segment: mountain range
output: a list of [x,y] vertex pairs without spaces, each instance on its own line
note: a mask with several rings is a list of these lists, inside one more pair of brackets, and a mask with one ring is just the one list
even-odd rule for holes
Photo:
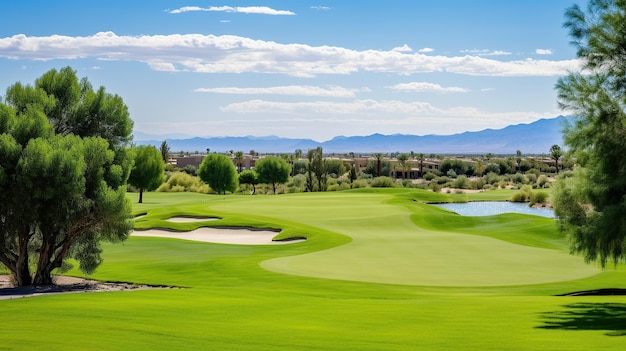
[[243,137],[194,137],[183,139],[162,137],[135,132],[135,145],[153,145],[158,148],[165,139],[172,152],[206,152],[207,148],[212,152],[227,152],[231,150],[248,152],[250,149],[260,153],[292,153],[297,149],[306,150],[321,146],[325,153],[346,153],[353,152],[357,154],[380,152],[384,153],[413,151],[422,153],[449,154],[514,154],[519,150],[526,154],[547,154],[553,144],[563,145],[562,130],[569,117],[559,116],[554,118],[541,119],[528,124],[511,125],[501,129],[486,129],[481,131],[460,133],[451,135],[414,135],[396,134],[390,135],[374,134],[366,136],[339,136],[327,141],[319,142],[309,139],[297,139],[272,136],[262,137],[247,136]]

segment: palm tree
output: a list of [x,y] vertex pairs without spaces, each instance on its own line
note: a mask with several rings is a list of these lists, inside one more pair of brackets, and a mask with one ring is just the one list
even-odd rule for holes
[[425,155],[423,153],[419,153],[418,155],[417,153],[417,159],[419,162],[419,166],[420,178],[423,177],[424,172],[423,171],[423,163],[425,159]]
[[402,171],[402,179],[405,179],[406,177],[405,173],[406,169],[407,161],[409,156],[405,153],[404,153],[397,155],[397,158],[400,164]]

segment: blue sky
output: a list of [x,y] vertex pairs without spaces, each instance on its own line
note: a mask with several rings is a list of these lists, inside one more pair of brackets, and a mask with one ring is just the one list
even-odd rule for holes
[[148,134],[176,136],[274,136],[327,140],[338,135],[401,134],[450,134],[531,122],[568,113],[558,109],[554,85],[559,77],[580,67],[563,25],[565,9],[575,3],[586,5],[584,1],[569,0],[481,1],[454,0],[358,1],[208,1],[204,0],[64,1],[0,1],[0,8],[0,97],[14,82],[30,83],[50,69],[70,66],[96,86],[105,86],[108,92],[120,95],[129,107],[136,131]]

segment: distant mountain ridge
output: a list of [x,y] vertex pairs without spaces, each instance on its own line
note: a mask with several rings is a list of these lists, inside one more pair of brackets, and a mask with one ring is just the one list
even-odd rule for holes
[[[518,149],[525,154],[547,154],[551,146],[557,144],[562,146],[563,142],[562,129],[568,117],[559,116],[555,118],[541,119],[528,124],[511,125],[501,129],[487,129],[475,132],[467,132],[450,135],[426,135],[422,136],[398,134],[390,135],[374,134],[366,136],[339,136],[324,142],[319,142],[309,139],[284,138],[273,136],[257,137],[253,136],[241,137],[196,137],[185,139],[165,138],[172,152],[197,152],[204,153],[208,147],[213,152],[226,152],[230,150],[247,152],[251,150],[261,153],[292,153],[297,149],[306,150],[321,146],[325,153],[343,153],[406,152],[413,151],[423,153],[448,154],[514,154]],[[163,140],[134,140],[136,145],[152,145],[159,147]],[[150,136],[136,133],[137,139],[141,136],[145,138]]]

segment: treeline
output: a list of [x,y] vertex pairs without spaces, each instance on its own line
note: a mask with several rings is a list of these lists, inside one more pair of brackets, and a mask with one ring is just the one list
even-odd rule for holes
[[[503,188],[520,189],[525,186],[535,189],[548,188],[553,176],[560,169],[571,167],[572,160],[563,160],[559,154],[553,165],[546,163],[544,158],[522,158],[519,151],[517,157],[496,157],[492,155],[466,160],[453,158],[443,159],[439,158],[427,159],[421,154],[396,154],[394,158],[378,154],[373,155],[362,168],[353,158],[325,157],[322,147],[304,151],[298,150],[291,155],[267,156],[258,160],[262,164],[266,158],[280,163],[286,175],[275,181],[270,181],[267,176],[261,178],[257,172],[258,165],[252,170],[242,170],[243,157],[241,152],[230,152],[228,156],[237,171],[237,185],[232,188],[232,193],[255,194],[274,194],[304,192],[337,191],[368,187],[404,187],[428,189],[438,192],[445,188],[484,190]],[[192,191],[204,193],[219,193],[197,177],[197,168],[189,165],[177,170],[171,164],[166,172],[166,182],[159,187],[157,191]],[[420,166],[412,171],[419,176],[414,179],[408,179],[411,163]],[[424,162],[438,165],[433,168],[425,168]]]

